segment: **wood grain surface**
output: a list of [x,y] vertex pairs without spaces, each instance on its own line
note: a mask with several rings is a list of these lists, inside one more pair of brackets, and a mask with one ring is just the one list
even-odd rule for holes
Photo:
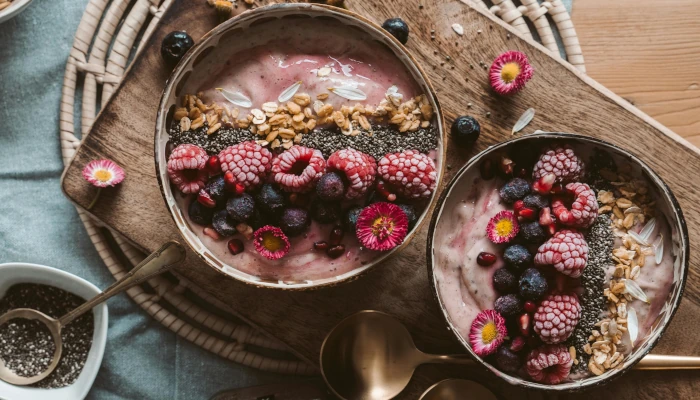
[[[472,155],[492,144],[509,138],[512,125],[524,110],[533,106],[538,113],[524,133],[541,130],[576,132],[605,139],[631,151],[648,163],[669,184],[681,203],[689,228],[692,249],[700,246],[700,195],[695,185],[700,174],[700,154],[682,139],[589,78],[542,52],[542,46],[521,40],[509,26],[458,1],[440,0],[431,1],[407,0],[401,2],[348,0],[347,7],[379,23],[389,17],[400,16],[412,27],[408,48],[425,68],[436,87],[449,125],[457,114],[472,114],[480,120],[483,135],[473,149],[466,150],[450,145],[446,180]],[[168,73],[162,65],[158,50],[161,39],[170,31],[184,29],[197,40],[216,23],[213,11],[202,2],[175,0],[139,59],[135,61],[125,81],[98,118],[65,174],[62,185],[67,196],[80,207],[86,207],[94,196],[93,188],[86,184],[79,171],[90,160],[109,157],[124,167],[128,178],[118,187],[105,192],[91,214],[148,252],[155,249],[166,240],[179,238],[157,187],[153,157],[153,135],[157,105]],[[425,260],[426,223],[408,248],[355,282],[309,293],[258,289],[224,278],[193,257],[177,271],[238,311],[246,321],[288,344],[297,355],[316,364],[324,335],[343,318],[361,309],[378,309],[394,315],[406,323],[421,350],[437,353],[462,352],[446,327],[428,284]],[[700,389],[697,372],[631,372],[608,386],[568,397],[633,399],[692,398]],[[700,255],[691,251],[691,269],[683,303],[655,353],[700,355],[700,343],[693,327],[700,318]],[[521,94],[504,100],[490,92],[486,71],[478,66],[481,61],[488,63],[508,48],[527,52],[536,71],[533,79]],[[421,366],[401,398],[414,399],[431,384],[447,377],[471,377],[507,398],[545,398],[541,393],[527,392],[505,385],[481,368],[427,366]],[[465,36],[458,37],[449,26],[456,21],[464,26]],[[434,28],[436,40],[429,39]]]

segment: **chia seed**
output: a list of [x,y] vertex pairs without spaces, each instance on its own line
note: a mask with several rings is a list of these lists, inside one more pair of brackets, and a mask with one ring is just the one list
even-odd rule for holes
[[587,265],[583,271],[581,279],[584,291],[580,297],[580,303],[582,308],[580,320],[568,342],[568,346],[574,346],[580,363],[572,369],[579,371],[587,371],[587,367],[590,356],[584,352],[583,347],[588,343],[588,339],[596,323],[600,320],[606,309],[603,293],[605,282],[605,274],[608,269],[614,266],[614,262],[612,258],[612,251],[614,243],[614,236],[612,232],[611,221],[608,214],[601,214],[597,218],[586,236],[589,249]]
[[[46,370],[56,347],[47,328],[41,322],[17,318],[9,321],[0,327],[0,357],[7,366],[21,376],[34,376]],[[83,370],[91,346],[94,328],[94,317],[91,312],[83,315],[62,329],[63,350],[61,358],[56,369],[48,377],[30,386],[44,388],[60,388],[73,384]],[[54,318],[59,318],[86,301],[73,294],[52,286],[36,284],[16,284],[9,288],[5,296],[0,301],[0,315],[17,308],[32,308]]]
[[182,144],[193,144],[201,147],[205,149],[209,155],[217,154],[224,149],[232,145],[247,141],[259,139],[260,137],[254,134],[247,129],[222,127],[216,132],[210,135],[207,134],[208,126],[205,122],[203,126],[195,130],[190,130],[183,132],[180,129],[179,124],[173,124],[170,131],[170,142],[175,146]]

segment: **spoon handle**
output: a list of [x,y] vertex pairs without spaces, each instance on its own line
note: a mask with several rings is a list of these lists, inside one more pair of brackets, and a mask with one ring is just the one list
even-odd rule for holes
[[59,319],[60,326],[65,326],[86,312],[117,294],[154,276],[164,272],[185,258],[185,249],[181,244],[175,241],[169,241],[156,251],[151,254],[138,265],[116,282],[104,291]]
[[429,363],[433,363],[462,364],[472,365],[474,362],[470,355],[466,354],[446,355],[433,355],[425,354],[428,358],[425,362]]
[[637,364],[635,365],[634,369],[639,370],[668,370],[691,369],[700,369],[700,357],[664,355],[648,354]]

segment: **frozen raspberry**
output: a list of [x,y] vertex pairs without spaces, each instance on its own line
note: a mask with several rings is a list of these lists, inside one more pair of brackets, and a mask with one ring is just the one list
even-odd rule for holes
[[267,172],[271,169],[272,156],[270,152],[256,143],[249,140],[227,148],[221,151],[218,156],[221,164],[221,169],[224,173],[231,171],[236,182],[243,185],[246,189],[250,189],[259,185]]
[[349,148],[335,152],[327,159],[327,166],[329,170],[334,170],[342,173],[349,183],[345,194],[346,199],[354,199],[364,195],[374,182],[377,169],[377,164],[373,157],[353,149]]
[[208,177],[208,173],[206,169],[206,163],[209,157],[204,149],[198,146],[190,144],[181,144],[174,149],[169,157],[167,165],[168,174],[171,182],[178,187],[180,191],[186,194],[197,193],[204,188]]
[[537,382],[554,385],[560,383],[568,377],[573,361],[567,348],[563,345],[545,345],[533,350],[528,354],[526,362],[526,369],[531,378]]
[[384,181],[394,189],[399,194],[407,198],[427,198],[431,196],[436,187],[437,173],[434,162],[430,157],[415,150],[406,150],[400,153],[386,154],[379,162],[378,172]]
[[582,176],[584,165],[583,161],[578,158],[570,146],[566,145],[548,149],[541,155],[533,170],[533,180],[536,181],[550,173],[554,173],[556,182],[570,182],[578,180]]
[[574,230],[565,229],[558,232],[546,242],[540,246],[534,259],[536,265],[551,265],[558,271],[573,278],[580,277],[587,263],[589,247],[582,234]]
[[566,194],[573,195],[574,199],[570,209],[567,208],[562,197],[555,197],[552,202],[552,212],[557,217],[557,221],[564,225],[585,228],[590,227],[598,216],[598,204],[595,193],[586,183],[568,183],[565,188]]
[[572,333],[578,322],[580,317],[581,309],[578,299],[574,293],[569,294],[552,294],[544,298],[540,304],[534,316],[534,330],[539,336],[544,343],[553,344],[564,342]]
[[288,150],[283,152],[273,159],[272,164],[272,172],[274,181],[279,184],[282,189],[288,192],[307,192],[312,189],[325,170],[326,163],[321,152],[317,150],[306,147],[295,145]]

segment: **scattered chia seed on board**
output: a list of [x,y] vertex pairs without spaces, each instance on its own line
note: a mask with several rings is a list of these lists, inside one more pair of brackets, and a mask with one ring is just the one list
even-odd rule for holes
[[610,218],[609,214],[601,214],[597,218],[586,236],[589,249],[587,264],[582,274],[581,279],[584,291],[580,298],[582,308],[580,320],[567,346],[575,346],[579,363],[571,369],[579,371],[587,371],[590,356],[584,352],[583,347],[588,343],[588,339],[596,323],[600,320],[602,313],[606,310],[603,292],[605,284],[605,272],[613,266],[612,253],[614,242]]
[[[32,376],[45,370],[51,360],[55,346],[48,331],[40,322],[21,319],[14,319],[0,327],[0,358],[21,376]],[[83,370],[91,346],[94,328],[94,315],[90,311],[69,324],[62,329],[63,350],[61,359],[56,369],[48,377],[31,386],[43,388],[60,388],[73,384]],[[0,302],[0,315],[17,308],[32,308],[57,319],[86,301],[73,294],[52,286],[37,284],[17,284],[10,287]]]

